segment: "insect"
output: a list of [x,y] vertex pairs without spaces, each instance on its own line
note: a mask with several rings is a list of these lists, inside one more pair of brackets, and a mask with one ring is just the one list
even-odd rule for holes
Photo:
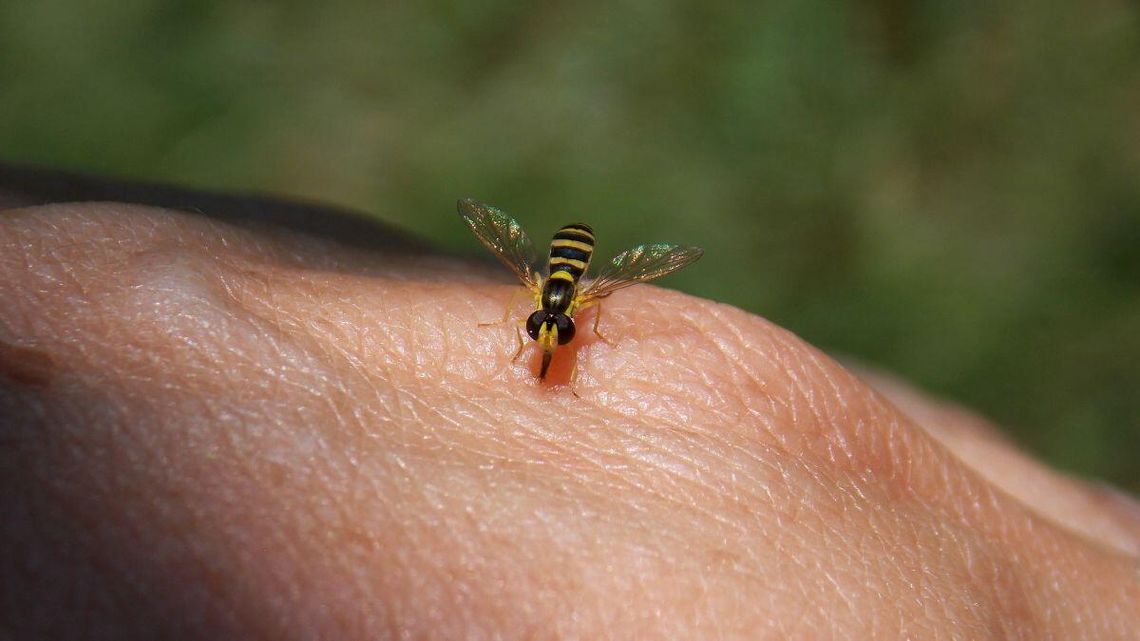
[[[544,380],[557,347],[572,342],[576,332],[573,318],[577,312],[597,304],[604,298],[625,287],[664,276],[695,262],[704,252],[700,248],[661,243],[639,245],[619,254],[593,279],[584,278],[594,253],[595,237],[591,227],[581,223],[566,224],[555,233],[551,242],[547,268],[544,275],[536,269],[536,253],[532,242],[519,223],[497,208],[468,199],[458,200],[458,211],[462,219],[480,241],[518,276],[534,297],[535,310],[525,321],[526,332],[542,349],[542,361],[539,378]],[[604,339],[598,331],[600,313],[595,316],[593,331]],[[516,360],[525,345],[520,335]]]

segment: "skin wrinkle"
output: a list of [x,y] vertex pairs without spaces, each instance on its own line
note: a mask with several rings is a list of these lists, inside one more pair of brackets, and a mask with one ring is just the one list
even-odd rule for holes
[[[895,547],[896,551],[901,551],[905,552],[908,548],[907,546],[904,545]],[[866,554],[865,552],[864,557],[876,558],[880,558],[881,555]],[[871,527],[872,531],[881,531],[885,529],[881,526],[876,527]],[[891,522],[893,528],[894,524],[893,518],[888,518],[887,521]],[[883,513],[879,513],[883,516],[889,516],[889,514]],[[881,575],[881,571],[876,574],[872,574],[872,576]],[[908,523],[904,519],[903,524]],[[871,539],[864,539],[867,540],[873,540]],[[885,528],[889,530],[891,528]]]
[[[834,376],[835,368],[825,366],[819,353],[810,349],[802,359],[804,373],[803,380],[813,379],[816,383],[811,388],[811,395],[808,399],[808,404],[816,409],[818,422],[824,423],[830,420],[834,424],[847,424],[852,413],[847,404],[850,395],[846,394]],[[827,455],[832,462],[838,463],[841,459],[836,456],[836,450],[850,465],[855,457],[851,442],[842,429],[835,429],[828,432],[830,439]],[[829,393],[818,393],[821,381]],[[859,425],[857,422],[855,433],[859,434],[862,430],[858,430]],[[829,401],[836,403],[835,407],[829,406]]]
[[[713,344],[723,360],[733,364],[733,370],[743,370],[745,378],[734,374],[728,377],[736,397],[742,401],[741,405],[749,409],[750,414],[757,412],[748,401],[758,396],[748,393],[742,384],[742,380],[747,380],[752,388],[759,392],[760,398],[773,398],[764,387],[762,380],[751,368],[748,361],[743,361],[739,357],[739,350],[734,348],[742,345],[751,350],[752,346],[750,341],[744,337],[739,328],[725,318],[725,306],[716,305],[710,308],[711,313],[717,321],[718,325],[729,330],[731,339],[735,341],[735,345],[728,345],[728,340],[718,334],[713,334],[712,339]],[[761,360],[769,358],[760,351],[756,353]],[[769,437],[776,441],[776,432],[769,430]],[[710,386],[715,389],[717,385]],[[795,411],[794,405],[791,409]]]
[[[263,321],[267,327],[282,335],[307,347],[310,354],[317,353],[321,354],[324,362],[335,362],[348,364],[358,375],[358,381],[371,381],[373,377],[366,366],[344,349],[337,347],[339,343],[334,340],[319,340],[311,337],[329,333],[324,326],[317,327],[311,323],[305,323],[298,315],[287,315],[283,310],[288,307],[279,304],[271,295],[266,304],[255,295],[251,297],[248,292],[235,283],[231,283],[227,290],[227,294],[241,310]],[[322,395],[326,398],[325,402],[336,411],[337,416],[341,419],[337,424],[350,425],[361,423],[343,420],[347,416],[351,415],[332,403],[331,395]],[[381,402],[383,408],[403,407],[403,404],[386,399],[385,395],[377,393],[380,388],[372,384],[373,393],[372,397]],[[267,286],[266,292],[274,291],[268,286],[269,274],[263,274],[263,281]],[[334,328],[342,326],[335,319],[328,325]],[[338,382],[333,385],[343,388],[344,383]],[[380,415],[373,413],[372,419],[380,419]],[[381,423],[392,422],[381,419]]]
[[[675,452],[665,450],[655,443],[649,442],[652,447],[651,452],[656,452],[655,455],[641,456],[629,451],[637,459],[654,467],[650,468],[666,473],[666,478],[671,478],[675,480],[675,484],[672,489],[681,492],[681,496],[688,499],[680,501],[680,505],[690,504],[703,505],[705,501],[696,501],[694,495],[687,493],[686,485],[692,484],[698,492],[706,493],[713,488],[702,482],[699,476],[679,474],[677,466],[666,462],[662,457],[676,456]],[[661,490],[647,488],[645,489],[664,499],[668,496]],[[703,510],[703,514],[709,510]],[[714,513],[709,515],[715,517]]]
[[732,324],[728,324],[728,326],[735,326]]
[[[658,496],[659,499],[672,500],[671,498],[664,495],[655,488],[645,487],[644,489],[654,495]],[[606,465],[599,461],[589,461],[589,465],[593,467],[605,469]],[[627,486],[636,487],[642,487],[637,485],[631,480],[627,478],[625,482]],[[565,450],[563,454],[569,453],[574,450]],[[560,468],[565,469],[566,465],[561,463]],[[572,419],[569,423],[573,423]]]

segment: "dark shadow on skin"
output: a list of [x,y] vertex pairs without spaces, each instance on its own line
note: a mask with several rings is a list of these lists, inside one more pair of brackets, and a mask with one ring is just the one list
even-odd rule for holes
[[185,211],[243,227],[285,229],[364,250],[391,252],[425,253],[431,245],[397,228],[353,211],[325,205],[294,202],[265,195],[236,193],[226,194],[204,192],[168,185],[120,180],[38,168],[22,167],[0,162],[0,210],[57,203],[103,201],[139,204]]
[[[0,323],[0,489],[0,596],[0,630],[0,639],[78,638],[93,639],[169,639],[282,638],[275,622],[260,619],[257,607],[224,602],[200,574],[212,572],[186,550],[177,550],[178,539],[161,541],[183,556],[165,565],[154,563],[154,549],[131,538],[129,517],[107,514],[104,507],[86,501],[86,479],[114,479],[123,453],[109,436],[99,441],[110,453],[94,457],[67,444],[67,427],[54,422],[68,419],[68,406],[95,407],[110,412],[120,403],[99,387],[82,387],[74,380],[62,388],[54,384],[68,373],[69,363],[58,361],[49,350],[25,343]],[[217,194],[170,186],[118,180],[0,163],[0,210],[61,203],[108,201],[179,210],[252,230],[294,232],[349,248],[400,257],[434,252],[428,243],[375,219],[345,209],[251,194]],[[72,483],[59,469],[71,470]],[[108,424],[127,419],[111,417]]]

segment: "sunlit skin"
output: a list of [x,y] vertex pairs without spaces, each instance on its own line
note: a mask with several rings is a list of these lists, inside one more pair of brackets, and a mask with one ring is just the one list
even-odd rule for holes
[[577,395],[550,393],[507,367],[517,340],[511,324],[474,330],[473,319],[496,318],[516,285],[504,285],[499,270],[416,249],[349,249],[334,242],[140,206],[83,203],[32,208],[0,214],[0,453],[0,561],[4,575],[0,638],[203,639],[1134,639],[1140,624],[1140,524],[1134,502],[1051,471],[1013,448],[979,418],[872,375],[857,376],[793,335],[743,310],[649,286],[634,287],[606,300],[607,342],[582,345]]

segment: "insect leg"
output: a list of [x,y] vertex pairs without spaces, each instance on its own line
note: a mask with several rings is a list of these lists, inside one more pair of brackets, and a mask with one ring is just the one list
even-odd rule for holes
[[478,326],[483,327],[498,325],[505,323],[509,320],[510,314],[512,310],[514,302],[520,290],[516,289],[512,291],[511,297],[508,300],[506,307],[505,306],[503,317],[498,322],[478,323]]
[[523,340],[521,331],[517,325],[516,328],[516,335],[519,345],[517,350],[511,360],[512,363],[516,362],[521,355],[526,345],[525,341]]
[[496,371],[496,376],[503,371],[510,367],[510,365],[515,363],[521,355],[523,350],[526,346],[519,329],[525,322],[520,320],[516,329],[516,336],[519,342],[519,347],[508,364],[503,366]]
[[575,397],[580,399],[582,397],[575,390],[578,372],[578,358],[576,357],[573,363],[569,379],[568,386],[571,393]]
[[614,346],[614,343],[600,332],[598,328],[601,316],[602,307],[600,302],[591,303],[596,306],[595,318],[592,327],[593,333],[600,339],[608,345]]

